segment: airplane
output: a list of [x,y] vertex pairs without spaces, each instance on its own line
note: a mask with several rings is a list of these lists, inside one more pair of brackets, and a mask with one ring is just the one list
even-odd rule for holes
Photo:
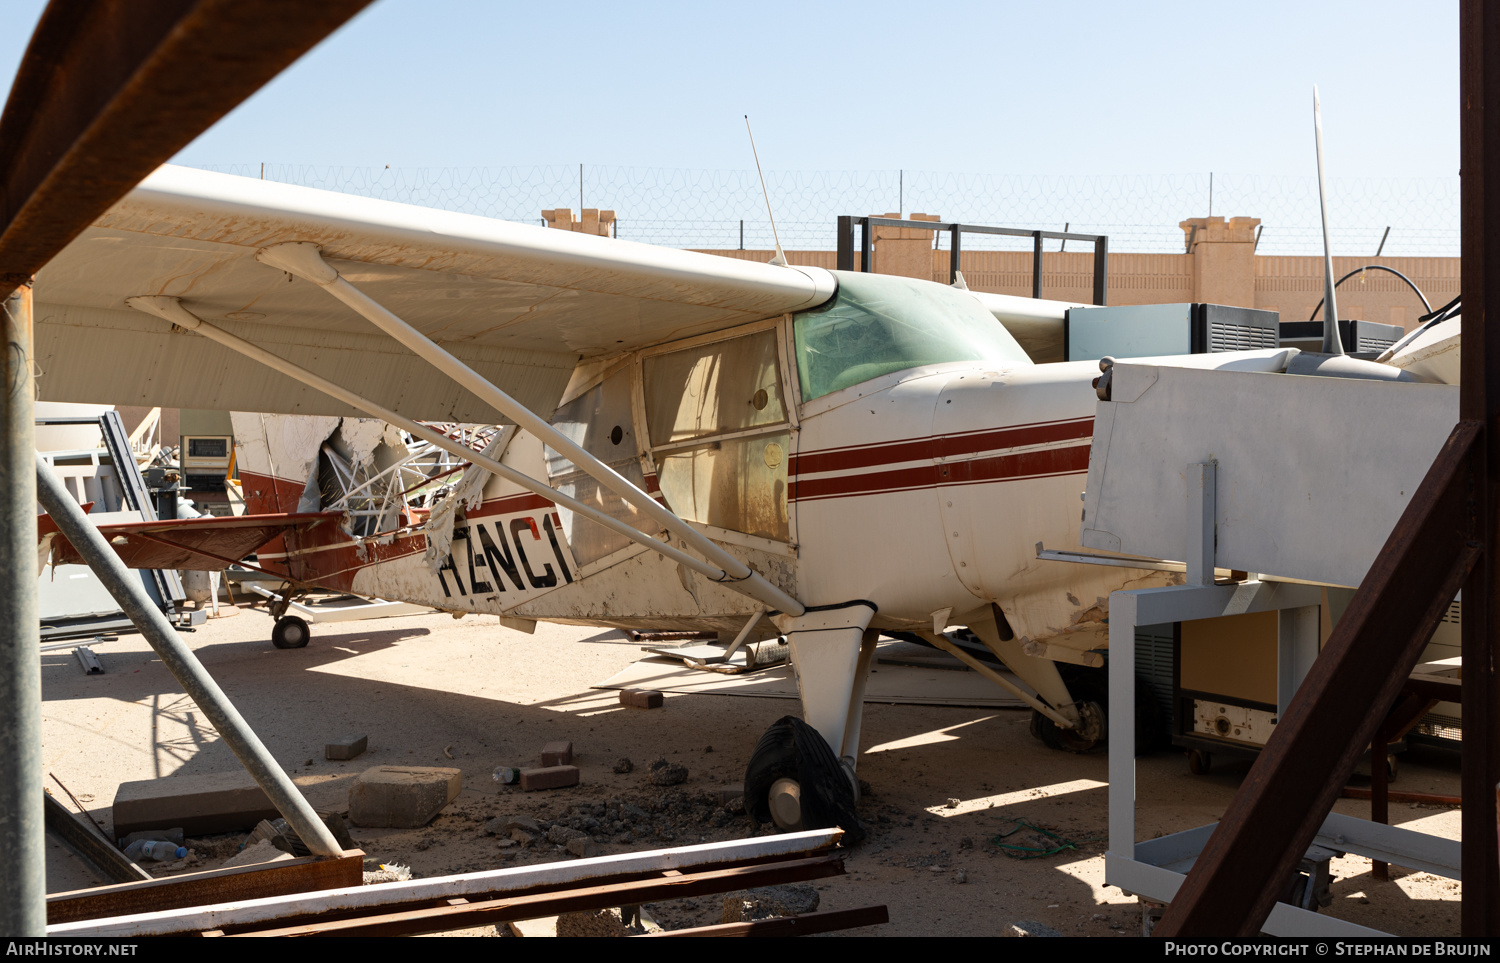
[[[1177,583],[1183,576],[1139,560],[1108,566],[1040,560],[1039,545],[1076,547],[1101,366],[1093,362],[1034,363],[1025,348],[1059,336],[1066,304],[983,293],[905,277],[748,262],[208,172],[163,166],[73,242],[36,277],[36,352],[41,399],[264,412],[234,417],[246,515],[216,543],[213,518],[112,527],[104,533],[124,556],[138,545],[156,562],[181,525],[184,563],[216,568],[245,554],[247,519],[263,519],[260,564],[298,589],[314,586],[498,617],[512,628],[547,621],[624,629],[712,631],[738,642],[787,638],[803,713],[780,720],[763,735],[747,768],[747,807],[783,828],[854,824],[862,693],[880,631],[913,632],[1009,686],[1034,709],[1033,731],[1054,747],[1083,752],[1106,738],[1101,673],[1110,591]],[[329,512],[324,483],[336,463],[344,492],[399,475],[400,447],[383,422],[470,464],[460,479],[416,508],[387,500],[363,513]],[[1163,358],[1165,364],[1285,372],[1296,348]],[[1032,691],[1018,689],[943,634],[964,625]],[[281,608],[273,642],[306,645],[308,628]],[[476,440],[454,429],[459,424],[504,425]]]

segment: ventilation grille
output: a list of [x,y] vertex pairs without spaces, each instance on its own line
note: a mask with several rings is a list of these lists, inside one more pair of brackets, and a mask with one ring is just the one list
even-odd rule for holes
[[1164,720],[1170,725],[1172,716],[1173,662],[1174,624],[1137,626],[1135,634],[1135,668],[1138,676],[1147,680],[1162,711]]
[[1279,336],[1276,328],[1233,324],[1218,322],[1209,322],[1209,352],[1220,352],[1275,348],[1279,346]]

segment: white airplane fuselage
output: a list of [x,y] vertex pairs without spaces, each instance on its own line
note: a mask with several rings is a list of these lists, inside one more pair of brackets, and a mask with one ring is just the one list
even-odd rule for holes
[[[1111,590],[1170,578],[1143,571],[1038,561],[1036,546],[1077,547],[1083,479],[1087,473],[1098,367],[1091,363],[999,365],[981,361],[938,364],[874,379],[804,405],[797,424],[750,440],[762,462],[782,458],[766,496],[785,520],[785,540],[705,525],[698,527],[779,587],[811,606],[865,598],[878,606],[874,626],[889,629],[931,629],[935,613],[948,609],[957,625],[966,614],[997,604],[1022,643],[1078,634],[1083,650],[1105,643],[1102,624]],[[756,609],[753,601],[632,542],[601,555],[610,532],[508,482],[490,475],[478,506],[460,512],[452,529],[451,554],[429,558],[429,522],[362,539],[338,530],[301,536],[260,550],[260,563],[295,580],[363,595],[430,605],[443,610],[633,629],[694,629],[734,633]],[[235,416],[243,486],[250,513],[296,510],[307,486],[308,453],[339,421],[286,416]],[[522,431],[510,440],[501,461],[534,477],[546,477],[546,453],[540,440]],[[681,514],[688,514],[662,493],[650,452],[638,450],[645,488]],[[271,473],[271,464],[295,466],[295,472]],[[246,438],[251,425],[260,427],[261,438]]]

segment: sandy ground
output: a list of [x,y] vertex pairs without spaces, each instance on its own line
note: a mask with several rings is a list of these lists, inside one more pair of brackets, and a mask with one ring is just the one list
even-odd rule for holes
[[[429,876],[569,858],[555,846],[505,847],[482,826],[495,815],[584,820],[608,806],[596,835],[605,854],[731,838],[754,833],[743,815],[720,811],[708,793],[739,782],[756,739],[771,721],[798,710],[792,700],[669,694],[662,710],[623,710],[615,692],[590,688],[641,656],[639,646],[614,632],[543,625],[531,637],[500,627],[493,618],[432,615],[318,626],[307,649],[283,651],[269,645],[270,618],[248,609],[184,636],[288,772],[322,782],[320,796],[337,798],[348,781],[368,766],[395,763],[459,767],[465,784],[460,798],[426,828],[412,831],[353,829],[356,842],[372,857]],[[1056,754],[1028,735],[1028,711],[872,704],[866,710],[860,776],[871,787],[860,805],[870,838],[847,854],[847,876],[817,884],[823,910],[885,903],[891,914],[884,936],[1000,936],[1012,921],[1036,920],[1067,935],[1136,936],[1142,917],[1136,899],[1103,883],[1107,815],[1106,756]],[[125,636],[96,646],[107,674],[85,677],[68,650],[42,655],[44,764],[103,821],[121,781],[235,770],[239,764],[139,636]],[[1459,884],[1392,866],[1390,882],[1372,880],[1367,859],[1336,859],[1331,915],[1405,936],[1453,936],[1459,932]],[[1141,839],[1202,825],[1219,818],[1244,774],[1244,766],[1218,766],[1210,776],[1190,776],[1181,752],[1163,751],[1139,761],[1138,824]],[[583,784],[568,790],[524,793],[491,780],[495,766],[533,764],[543,742],[571,739]],[[1457,758],[1404,756],[1396,789],[1458,795]],[[1072,846],[1039,859],[1011,859],[996,843],[1018,820],[1048,830]],[[1460,829],[1457,809],[1391,804],[1392,823],[1453,838]],[[719,901],[706,898],[656,905],[655,914],[668,928],[719,922]],[[49,843],[49,892],[97,885],[80,860]],[[370,750],[350,763],[323,760],[324,742],[350,732],[368,733]],[[687,767],[689,779],[668,791],[649,784],[647,765],[661,756]],[[201,846],[180,870],[213,868],[220,862]],[[641,811],[622,833],[612,827],[621,803]],[[1341,800],[1338,811],[1367,817],[1368,802]],[[1047,842],[1025,827],[1004,841]],[[632,759],[634,772],[613,772],[620,757]]]

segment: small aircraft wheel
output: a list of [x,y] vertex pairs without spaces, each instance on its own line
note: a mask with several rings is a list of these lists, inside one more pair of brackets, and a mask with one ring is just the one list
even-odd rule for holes
[[748,812],[757,822],[771,822],[784,831],[839,827],[845,831],[845,843],[852,844],[863,838],[865,831],[855,811],[855,784],[821,735],[799,718],[787,716],[772,724],[759,739],[746,771],[744,796]]
[[1105,744],[1106,712],[1103,702],[1081,701],[1075,704],[1079,714],[1081,724],[1079,728],[1071,729],[1060,727],[1050,719],[1034,711],[1033,725],[1039,731],[1042,742],[1051,749],[1080,754],[1090,752]]
[[306,621],[297,616],[284,616],[275,623],[272,634],[272,641],[274,646],[280,649],[292,649],[306,647],[310,638],[310,630]]
[[1393,754],[1387,754],[1386,758],[1387,772],[1387,783],[1393,782],[1397,779],[1398,770],[1397,757]]
[[1193,775],[1204,775],[1210,773],[1212,766],[1212,757],[1210,753],[1195,749],[1190,749],[1187,753],[1188,768]]
[[1086,753],[1104,745],[1107,729],[1107,679],[1103,670],[1070,668],[1061,670],[1080,717],[1080,728],[1069,729],[1061,727],[1048,717],[1034,710],[1030,730],[1048,747],[1055,750],[1076,753]]
[[[1078,753],[1087,753],[1105,744],[1108,728],[1107,676],[1105,670],[1068,667],[1062,675],[1075,699],[1082,723],[1078,729],[1063,728],[1041,713],[1033,710],[1030,724],[1030,734],[1054,750]],[[1137,676],[1135,680],[1135,756],[1147,755],[1167,742],[1166,725],[1152,687],[1146,679]]]

